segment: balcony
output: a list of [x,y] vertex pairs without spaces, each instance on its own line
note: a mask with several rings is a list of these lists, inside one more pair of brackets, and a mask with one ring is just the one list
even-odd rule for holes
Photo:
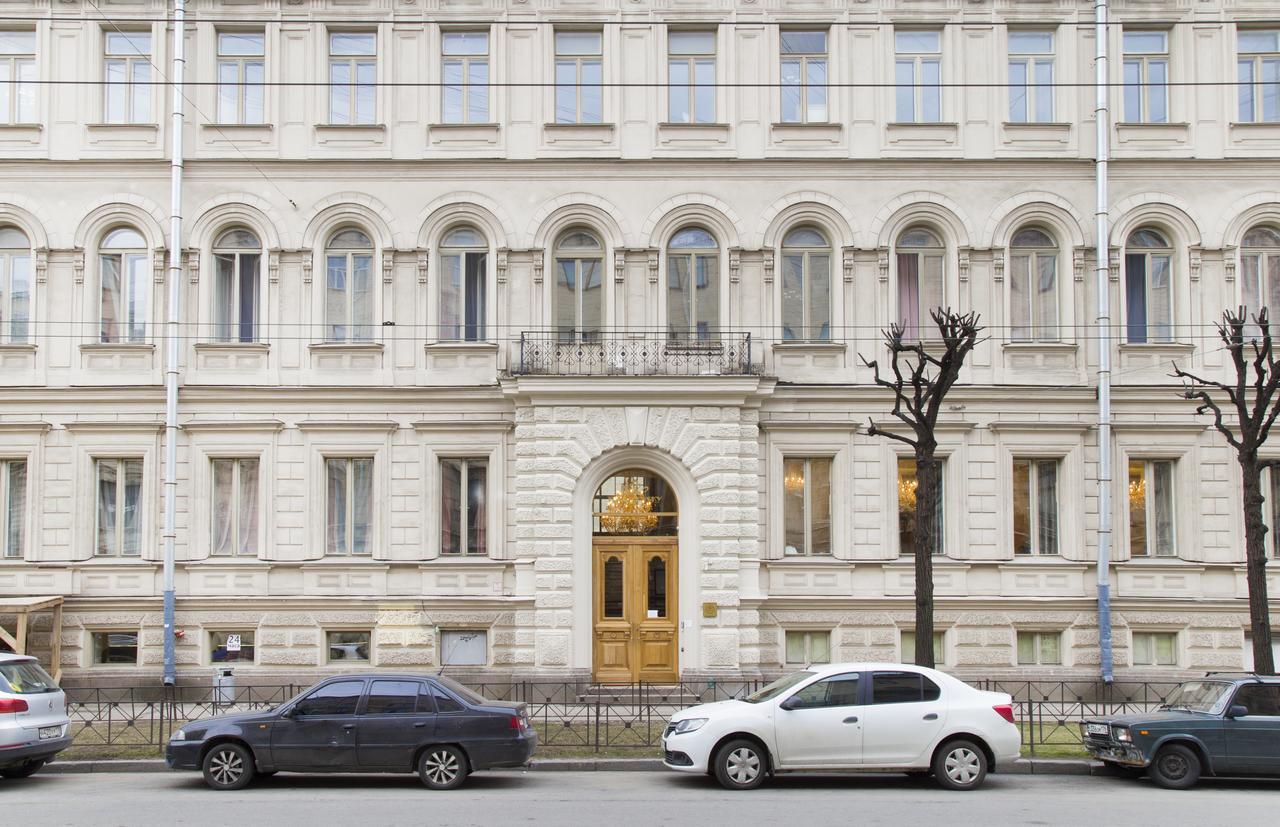
[[740,376],[754,374],[751,333],[719,330],[702,332],[692,336],[679,336],[665,330],[596,330],[592,331],[537,330],[522,332],[520,339],[519,359],[512,372],[517,375],[584,376]]

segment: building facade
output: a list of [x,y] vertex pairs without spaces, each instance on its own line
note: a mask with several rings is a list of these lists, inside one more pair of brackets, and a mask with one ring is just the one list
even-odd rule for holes
[[[986,330],[944,412],[943,550],[935,561],[939,663],[963,676],[1095,677],[1099,664],[1096,594],[1098,330],[1095,325],[1093,4],[1074,0],[625,2],[199,1],[189,4],[183,205],[176,655],[180,681],[207,680],[211,665],[236,665],[241,680],[305,679],[356,665],[611,681],[769,675],[795,663],[898,658],[912,650],[914,472],[900,444],[867,435],[868,422],[889,426],[890,401],[862,361],[885,357],[881,330],[895,319],[926,335],[932,306],[978,311]],[[63,596],[60,629],[36,616],[31,645],[46,652],[57,635],[67,681],[156,681],[162,659],[161,546],[171,23],[165,2],[7,4],[0,25],[0,319],[0,489],[6,514],[0,596]],[[1249,0],[1121,2],[1113,4],[1110,276],[1115,444],[1113,595],[1117,676],[1122,679],[1247,666],[1247,609],[1238,472],[1232,454],[1168,376],[1171,361],[1213,374],[1227,369],[1213,326],[1224,307],[1280,305],[1280,35],[1271,4]]]

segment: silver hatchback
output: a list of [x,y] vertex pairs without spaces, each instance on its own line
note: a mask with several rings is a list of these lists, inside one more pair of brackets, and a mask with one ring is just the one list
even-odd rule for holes
[[0,776],[7,778],[24,778],[36,772],[56,755],[71,744],[65,694],[35,659],[29,656],[0,653]]

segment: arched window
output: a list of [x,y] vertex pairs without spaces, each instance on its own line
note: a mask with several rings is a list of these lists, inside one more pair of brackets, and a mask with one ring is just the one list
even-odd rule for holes
[[667,307],[669,335],[673,339],[708,339],[718,334],[719,322],[719,291],[718,278],[719,250],[715,238],[705,230],[694,226],[679,230],[668,243],[668,292]]
[[16,227],[0,227],[0,341],[11,343],[23,343],[28,342],[31,306],[30,244],[25,234]]
[[330,236],[326,249],[325,332],[326,340],[331,342],[368,341],[372,339],[374,291],[373,280],[373,243],[367,234],[359,229],[349,227],[338,230]]
[[1280,229],[1270,226],[1258,226],[1251,229],[1243,236],[1241,254],[1241,279],[1242,301],[1250,319],[1263,307],[1268,308],[1269,315],[1274,314],[1270,322],[1275,325],[1275,316],[1280,316]]
[[259,309],[260,301],[259,284],[261,257],[261,246],[257,237],[248,229],[237,228],[224,231],[214,242],[213,250],[215,267],[214,296],[215,315],[214,320],[216,340],[223,342],[253,342],[258,340]]
[[1140,228],[1131,233],[1127,240],[1125,258],[1126,324],[1128,343],[1172,342],[1172,248],[1163,233],[1151,228]]
[[897,266],[899,317],[904,325],[904,339],[928,338],[931,330],[930,312],[942,306],[944,299],[945,246],[932,230],[922,227],[912,227],[901,233],[897,243]]
[[830,273],[831,250],[826,237],[814,227],[804,226],[790,230],[783,239],[782,260],[782,336],[784,340],[830,340],[830,298],[831,294]]
[[99,256],[100,292],[100,340],[105,343],[142,342],[146,340],[149,308],[150,276],[147,271],[149,258],[145,241],[140,233],[129,227],[121,227],[108,232],[101,242]]
[[440,284],[440,338],[448,340],[485,341],[486,335],[487,258],[488,246],[485,237],[473,227],[465,226],[453,229],[444,236],[440,244],[441,275]]
[[1012,239],[1010,289],[1011,311],[1011,341],[1057,341],[1059,337],[1058,316],[1058,249],[1053,237],[1041,228],[1027,227],[1016,232]]
[[557,338],[562,341],[593,341],[598,339],[604,321],[603,246],[595,235],[585,230],[575,229],[562,234],[555,245],[555,281],[553,303]]

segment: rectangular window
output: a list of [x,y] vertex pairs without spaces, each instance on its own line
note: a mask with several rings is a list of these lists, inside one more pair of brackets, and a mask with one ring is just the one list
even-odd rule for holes
[[259,460],[255,458],[239,459],[212,459],[213,490],[211,538],[210,550],[213,555],[257,556],[259,543]]
[[784,632],[785,644],[785,665],[806,666],[813,664],[826,664],[831,662],[831,631],[801,631],[789,630]]
[[325,554],[330,555],[363,555],[372,553],[373,475],[374,459],[362,458],[326,458],[326,502],[327,524]]
[[217,37],[218,47],[218,122],[222,124],[262,124],[264,120],[264,75],[265,37],[264,33],[240,32],[219,32]]
[[105,100],[104,113],[106,123],[144,124],[153,122],[152,107],[152,87],[151,34],[144,32],[115,32],[105,34],[104,77]]
[[789,555],[825,555],[831,553],[831,458],[818,458],[789,457],[784,459],[783,470],[784,554]]
[[27,463],[22,460],[0,460],[0,507],[3,507],[4,519],[3,535],[0,539],[0,557],[8,559],[20,559],[24,556],[25,546],[25,524],[27,493]]
[[1177,634],[1173,632],[1136,632],[1132,632],[1132,665],[1137,666],[1177,666]]
[[1262,486],[1265,500],[1264,515],[1267,521],[1270,556],[1274,559],[1280,559],[1280,466],[1272,465],[1264,470],[1263,482]]
[[908,30],[895,32],[895,82],[896,86],[895,105],[895,121],[902,123],[941,123],[941,88],[940,84],[941,44],[941,32]]
[[212,663],[244,663],[251,664],[255,662],[255,632],[251,630],[245,631],[215,631],[210,633],[210,659]]
[[488,553],[487,540],[487,459],[449,459],[441,459],[441,553],[459,555],[484,555]]
[[1015,459],[1013,463],[1013,514],[1014,552],[1018,555],[1058,555],[1058,460]]
[[488,665],[488,653],[487,632],[483,630],[441,630],[441,666],[472,665]]
[[[1255,668],[1255,662],[1252,635],[1246,630],[1244,637],[1244,646],[1242,660],[1243,669],[1247,672],[1253,672]],[[1280,664],[1280,629],[1272,629],[1272,646],[1273,664]]]
[[1009,57],[1008,72],[1009,94],[1009,121],[1015,123],[1048,123],[1053,121],[1054,115],[1053,99],[1054,45],[1053,32],[1011,31],[1009,35]]
[[371,632],[366,630],[358,631],[326,631],[327,663],[370,663]]
[[1018,631],[1017,636],[1017,665],[1062,665],[1061,648],[1061,642],[1062,636],[1060,632],[1042,632]]
[[99,556],[138,556],[141,552],[143,471],[145,462],[140,458],[112,458],[95,460],[95,476],[97,496],[95,554]]
[[[915,656],[916,636],[914,631],[904,629],[900,634],[900,662],[907,663],[913,663]],[[944,632],[933,632],[933,656],[935,664],[945,664]]]
[[489,123],[489,36],[487,31],[445,31],[442,35],[442,118],[444,123],[453,124],[474,123]]
[[36,71],[35,62],[36,36],[34,31],[0,31],[0,123],[19,124],[29,124],[36,122]]
[[[897,458],[897,483],[899,539],[900,555],[911,556],[917,553],[919,541],[916,536],[915,519],[917,508],[918,481],[916,460],[912,457],[902,456]],[[936,544],[933,553],[938,556],[944,553],[943,521],[945,493],[943,469],[946,464],[939,459],[939,478],[938,505],[935,523]]]
[[1170,460],[1129,460],[1128,467],[1129,538],[1131,557],[1161,556],[1170,557],[1175,555],[1175,539],[1173,517],[1173,476],[1174,462]]
[[1238,102],[1238,122],[1280,123],[1280,30],[1240,30],[1238,34],[1237,58]]
[[600,31],[556,31],[555,36],[555,122],[563,124],[584,124],[601,123],[603,115],[602,36]]
[[824,123],[828,121],[828,76],[827,31],[806,31],[784,30],[780,33],[781,45],[781,119],[783,123]]
[[1168,123],[1168,91],[1169,71],[1168,33],[1164,31],[1126,31],[1123,35],[1123,121],[1131,123]]
[[106,632],[91,632],[93,659],[93,664],[98,665],[138,665],[139,635],[133,631],[118,631]]
[[668,120],[673,123],[711,123],[715,122],[716,32],[673,31],[668,34],[668,91],[669,105]]
[[374,124],[376,115],[376,82],[377,68],[376,35],[372,33],[346,32],[332,32],[329,36],[329,63],[330,123],[336,125]]

